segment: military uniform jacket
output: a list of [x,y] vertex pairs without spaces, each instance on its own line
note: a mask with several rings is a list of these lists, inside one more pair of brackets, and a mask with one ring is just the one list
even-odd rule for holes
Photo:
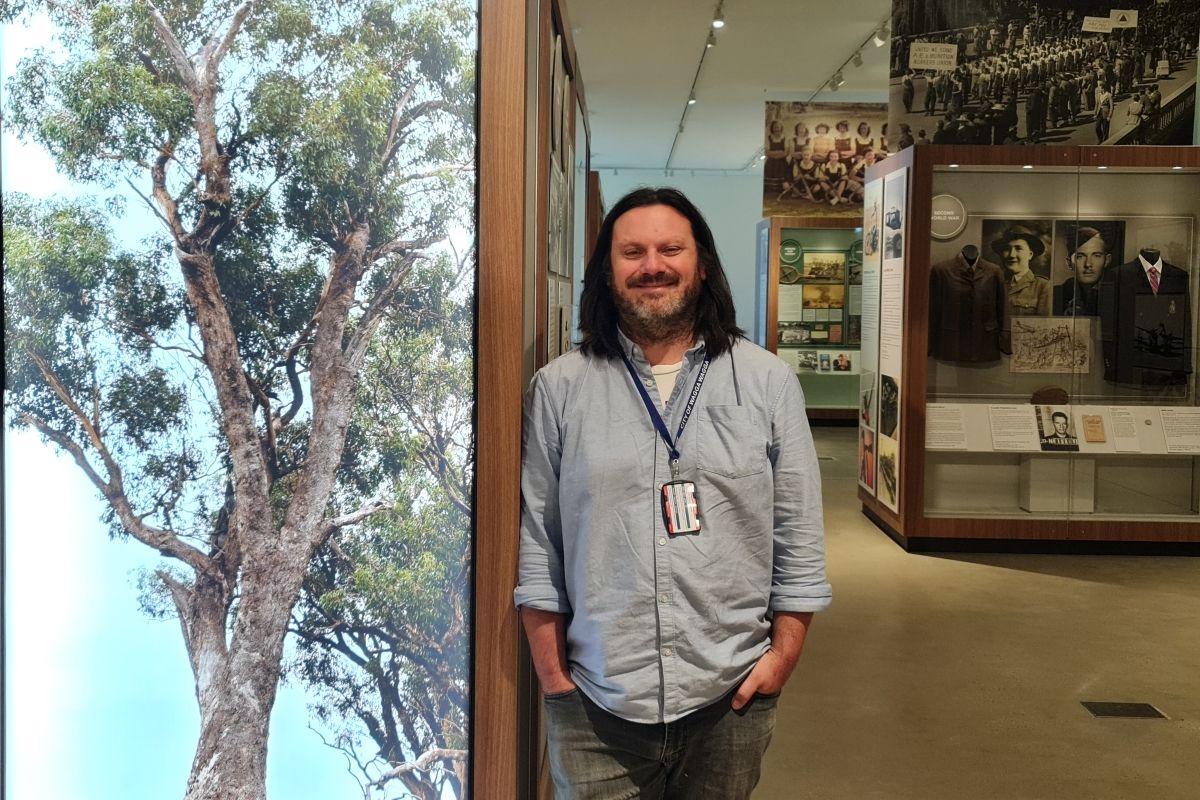
[[1099,285],[1099,309],[1105,381],[1142,385],[1165,385],[1185,383],[1192,370],[1192,339],[1190,297],[1187,271],[1162,261],[1158,294],[1153,293],[1141,261],[1136,260],[1106,271]]
[[951,259],[936,263],[931,267],[929,309],[929,355],[941,359],[960,362],[984,362],[997,360],[1001,357],[1003,332],[1006,328],[1006,290],[1003,268],[980,257],[972,269],[960,253]]

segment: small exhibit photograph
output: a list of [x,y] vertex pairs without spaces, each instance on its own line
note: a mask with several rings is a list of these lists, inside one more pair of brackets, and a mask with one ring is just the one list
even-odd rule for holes
[[875,433],[868,428],[859,427],[858,447],[859,483],[873,492],[875,485]]
[[846,274],[847,254],[843,251],[804,251],[802,266],[802,277],[807,280],[817,280],[844,281]]
[[844,285],[832,284],[826,285],[819,284],[803,286],[803,309],[842,309],[844,305],[845,289]]
[[899,387],[897,381],[891,375],[883,374],[880,383],[880,424],[879,428],[880,432],[889,437],[894,437],[897,430],[899,418],[898,414],[899,394]]
[[1062,452],[1079,451],[1079,446],[1077,433],[1068,407],[1061,406],[1039,405],[1037,409],[1037,415],[1040,447],[1042,451],[1053,452],[1057,451]]

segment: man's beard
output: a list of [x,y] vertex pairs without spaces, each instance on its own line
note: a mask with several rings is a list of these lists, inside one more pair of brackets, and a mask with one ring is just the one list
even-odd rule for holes
[[[660,304],[638,300],[614,289],[613,297],[620,319],[621,327],[630,338],[639,342],[662,342],[690,339],[694,336],[696,311],[701,290],[701,282],[698,276],[693,276],[690,282],[684,286],[682,291]],[[643,283],[655,284],[654,277],[640,282],[635,282],[628,288],[635,288]]]

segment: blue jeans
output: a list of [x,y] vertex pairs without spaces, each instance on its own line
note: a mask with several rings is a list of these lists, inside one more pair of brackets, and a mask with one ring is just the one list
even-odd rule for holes
[[654,800],[747,800],[759,779],[761,760],[774,731],[777,697],[757,696],[738,713],[730,708],[731,694],[674,722],[648,725],[627,721],[605,711],[576,689],[564,694],[547,696],[544,701],[548,731],[549,754],[556,800],[623,800],[642,797]]

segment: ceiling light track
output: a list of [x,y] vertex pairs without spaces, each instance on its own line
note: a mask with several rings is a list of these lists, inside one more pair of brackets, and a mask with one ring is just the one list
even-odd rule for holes
[[861,44],[840,65],[828,79],[818,86],[805,102],[805,105],[811,104],[816,97],[826,90],[834,93],[845,83],[844,70],[848,67],[861,67],[863,63],[863,52],[870,45],[881,47],[888,42],[890,17],[883,20]]
[[684,130],[689,109],[697,103],[696,87],[706,57],[709,51],[716,43],[715,29],[724,28],[725,20],[723,10],[724,0],[718,0],[714,13],[712,25],[713,30],[708,31],[704,46],[701,50],[700,56],[687,99],[681,113],[676,133],[671,145],[665,165],[664,170],[671,169],[671,163],[680,137]]

